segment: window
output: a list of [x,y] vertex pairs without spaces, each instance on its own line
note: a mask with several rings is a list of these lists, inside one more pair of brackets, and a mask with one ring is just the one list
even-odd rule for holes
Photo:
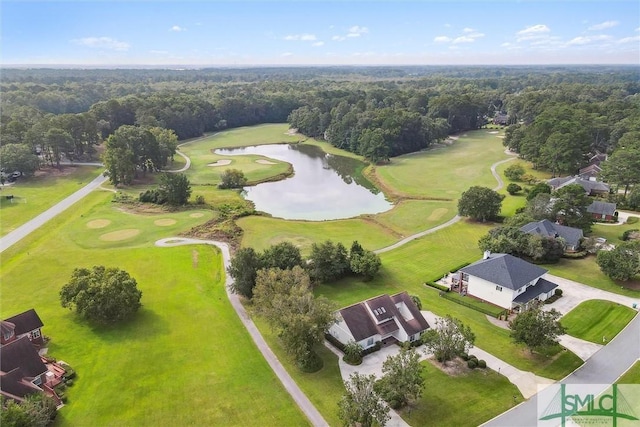
[[374,343],[374,338],[372,337],[370,338],[369,338],[367,342],[367,346],[372,346]]
[[502,287],[497,285],[496,288],[497,291],[502,292]]
[[39,329],[32,331],[31,336],[32,339],[36,339],[40,337],[41,335],[40,329]]
[[6,341],[10,339],[13,335],[13,333],[14,332],[10,331],[3,334],[3,336],[4,340]]

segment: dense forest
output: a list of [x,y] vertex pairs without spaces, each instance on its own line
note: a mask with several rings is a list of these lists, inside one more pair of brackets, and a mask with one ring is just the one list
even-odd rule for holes
[[[96,146],[106,141],[105,160],[129,159],[129,173],[159,170],[173,153],[176,141],[223,129],[264,123],[287,122],[304,135],[323,139],[336,146],[359,154],[372,162],[385,161],[395,156],[423,149],[453,134],[483,127],[498,115],[507,127],[505,145],[538,167],[559,175],[576,173],[596,151],[622,159],[640,149],[640,67],[620,66],[562,67],[365,67],[225,68],[182,70],[150,69],[5,69],[1,77],[0,151],[3,169],[30,172],[42,162],[54,165],[65,159],[75,160],[94,157]],[[624,186],[640,182],[640,177],[617,178],[614,170],[606,175]]]

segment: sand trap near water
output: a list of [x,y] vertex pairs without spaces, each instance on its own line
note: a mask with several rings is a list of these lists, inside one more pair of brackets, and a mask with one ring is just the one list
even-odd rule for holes
[[120,230],[104,234],[100,236],[100,240],[105,241],[119,241],[128,239],[136,236],[141,233],[139,229],[123,229],[125,230]]
[[211,167],[215,167],[228,165],[232,163],[232,160],[226,159],[222,159],[212,163],[208,164],[207,166]]
[[448,209],[444,208],[438,208],[434,210],[428,218],[429,221],[435,221],[439,219],[445,214],[448,212]]
[[98,220],[94,220],[87,222],[86,226],[91,229],[98,229],[103,228],[111,224],[111,220],[103,219],[96,219]]
[[492,134],[497,134],[500,132],[498,131],[490,131],[487,133]]
[[158,226],[168,226],[176,224],[177,221],[173,219],[167,218],[163,219],[159,219],[154,221],[154,224]]
[[204,213],[193,213],[189,215],[189,217],[194,218],[200,218],[204,216]]
[[269,160],[261,159],[259,159],[254,162],[265,165],[275,165],[276,163]]

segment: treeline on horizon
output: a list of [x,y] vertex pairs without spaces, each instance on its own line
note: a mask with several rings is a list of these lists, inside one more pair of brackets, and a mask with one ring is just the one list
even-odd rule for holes
[[640,66],[592,66],[408,67],[289,67],[174,69],[3,69],[1,82],[0,144],[22,144],[34,151],[54,152],[72,159],[81,159],[95,152],[95,147],[124,125],[172,130],[180,140],[224,129],[266,123],[288,122],[302,134],[326,140],[333,145],[359,154],[372,162],[384,161],[394,156],[424,149],[452,134],[480,128],[498,114],[505,114],[508,126],[504,144],[538,167],[559,174],[576,173],[596,150],[607,153],[615,152],[621,138],[632,139],[640,127]]

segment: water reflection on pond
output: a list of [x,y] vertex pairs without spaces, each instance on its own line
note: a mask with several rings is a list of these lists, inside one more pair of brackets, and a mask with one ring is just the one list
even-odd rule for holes
[[349,218],[364,214],[374,214],[389,210],[393,205],[385,199],[384,194],[377,189],[357,171],[362,163],[355,159],[327,154],[318,147],[304,144],[297,145],[278,144],[255,146],[233,149],[221,149],[214,151],[218,154],[227,156],[253,154],[261,155],[293,164],[294,176],[281,181],[264,183],[244,188],[244,197],[255,204],[256,210],[268,213],[275,217],[290,219],[323,220]]

